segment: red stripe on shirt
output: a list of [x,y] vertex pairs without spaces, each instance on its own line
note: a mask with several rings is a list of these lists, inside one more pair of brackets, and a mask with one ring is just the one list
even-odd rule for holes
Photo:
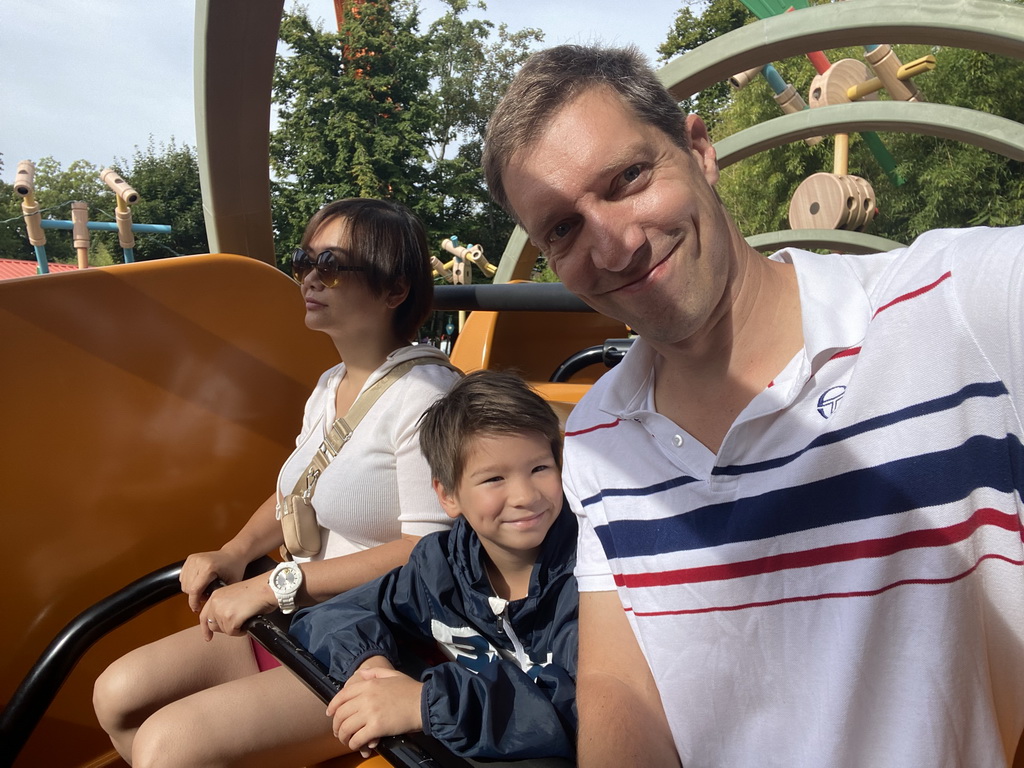
[[838,359],[845,357],[852,356],[859,354],[861,350],[861,346],[857,346],[838,352],[829,358],[829,362],[830,361]]
[[972,574],[983,561],[990,559],[999,560],[1017,566],[1024,566],[1024,561],[1014,559],[998,554],[987,554],[980,557],[975,564],[965,571],[951,577],[930,579],[921,578],[900,580],[873,590],[829,593],[814,595],[798,596],[769,601],[755,602],[731,606],[715,606],[696,609],[675,610],[651,612],[640,612],[633,610],[635,616],[661,616],[695,614],[743,610],[750,608],[768,607],[790,603],[807,602],[828,599],[875,596],[900,586],[909,585],[942,585],[956,582]]
[[951,271],[948,271],[932,283],[916,290],[900,296],[882,306],[874,313],[873,318],[879,315],[883,311],[897,304],[919,296],[930,291],[951,276]]
[[564,436],[566,438],[580,435],[597,430],[602,429],[615,427],[621,420],[617,418],[615,421],[596,425],[582,429],[570,432],[565,432]]
[[615,575],[616,585],[631,588],[640,588],[711,582],[779,572],[791,569],[890,556],[906,550],[933,547],[948,546],[967,539],[983,526],[988,525],[1023,534],[1017,514],[1008,514],[992,508],[977,509],[968,520],[943,528],[912,531],[890,537],[832,545],[803,551],[786,553],[751,560],[660,572]]

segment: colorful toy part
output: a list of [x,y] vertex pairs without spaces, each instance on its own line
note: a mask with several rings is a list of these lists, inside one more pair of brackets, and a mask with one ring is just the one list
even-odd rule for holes
[[852,101],[864,98],[868,94],[885,88],[894,100],[921,102],[926,100],[910,78],[934,70],[937,64],[935,56],[927,55],[902,66],[888,44],[865,48],[865,57],[871,65],[876,77],[851,87],[847,92],[848,99]]
[[484,255],[482,246],[478,244],[465,246],[460,245],[457,236],[453,236],[442,241],[442,247],[455,257],[454,261],[463,260],[467,259],[477,266],[487,277],[493,277],[498,269],[486,259]]
[[[759,73],[763,75],[773,90],[773,98],[785,114],[793,114],[809,108],[795,88],[790,84],[786,83],[772,64],[767,64],[762,67],[756,67],[733,76],[729,80],[730,85],[738,90],[749,84]],[[804,138],[805,143],[809,146],[813,146],[820,142],[821,136]]]
[[88,222],[88,205],[84,202],[72,202],[71,207],[72,219],[68,221],[41,218],[40,208],[34,197],[34,163],[26,159],[18,164],[14,186],[15,192],[22,197],[22,210],[29,241],[35,250],[39,274],[49,274],[45,248],[46,238],[44,229],[72,230],[73,245],[76,250],[80,269],[88,269],[88,251],[90,243],[89,230],[111,231],[116,229],[126,264],[134,262],[135,232],[156,233],[166,234],[172,231],[169,225],[149,225],[133,224],[131,211],[127,204],[137,202],[141,197],[114,169],[104,168],[98,176],[114,192],[117,204],[114,222]]

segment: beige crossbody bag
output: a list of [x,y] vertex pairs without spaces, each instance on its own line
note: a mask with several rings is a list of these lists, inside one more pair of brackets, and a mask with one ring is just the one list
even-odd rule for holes
[[307,468],[296,484],[292,492],[279,501],[276,508],[276,514],[282,525],[285,549],[291,557],[312,557],[319,553],[321,546],[321,532],[311,500],[319,477],[348,441],[353,431],[373,405],[386,390],[412,368],[418,365],[439,365],[458,371],[454,366],[432,357],[409,360],[395,366],[356,399],[346,417],[337,418]]

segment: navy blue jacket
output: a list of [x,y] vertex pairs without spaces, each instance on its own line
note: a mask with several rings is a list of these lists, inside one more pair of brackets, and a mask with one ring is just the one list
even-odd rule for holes
[[450,661],[428,668],[420,677],[424,685],[421,703],[423,729],[459,756],[516,759],[553,756],[574,758],[577,721],[575,692],[578,634],[578,592],[573,572],[576,543],[576,517],[564,507],[549,531],[532,574],[527,598],[506,603],[495,596],[485,571],[485,553],[479,539],[462,517],[450,531],[431,534],[418,541],[407,564],[383,577],[297,614],[289,632],[331,670],[331,676],[344,681],[369,657],[381,654],[399,669],[401,661],[395,634],[435,641]]

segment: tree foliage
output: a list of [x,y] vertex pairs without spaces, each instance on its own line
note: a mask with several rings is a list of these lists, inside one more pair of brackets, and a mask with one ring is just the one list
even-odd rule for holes
[[339,32],[327,31],[312,22],[302,7],[285,14],[280,35],[288,50],[278,60],[273,89],[280,122],[271,139],[274,219],[280,260],[285,260],[311,214],[326,202],[346,196],[370,196],[394,198],[408,204],[424,222],[434,243],[455,233],[463,243],[480,243],[493,260],[512,228],[512,222],[489,199],[484,188],[480,160],[483,130],[496,100],[540,33],[535,30],[511,32],[502,24],[492,40],[493,24],[469,17],[470,0],[446,0],[447,12],[420,34],[417,6],[404,0],[379,0],[349,7],[349,14]]
[[426,74],[414,65],[421,55],[422,43],[415,35],[416,11],[398,0],[394,4],[368,3],[351,7],[349,17],[338,32],[325,31],[312,23],[303,8],[284,15],[279,38],[289,47],[289,54],[278,57],[273,87],[279,122],[271,138],[271,167],[274,173],[274,217],[280,254],[289,253],[298,241],[306,221],[323,203],[343,197],[393,197],[406,200],[423,182],[426,157],[422,139],[427,123],[420,96],[427,86]]
[[[883,133],[880,137],[898,164],[897,170],[906,182],[898,186],[886,175],[858,133],[851,136],[849,172],[867,179],[874,186],[879,213],[867,231],[906,243],[928,229],[982,224],[1007,225],[1024,221],[1024,165],[980,149],[956,142],[913,134]],[[812,173],[833,171],[833,140],[829,137],[813,148],[801,141],[761,153],[724,170],[718,191],[746,235],[788,229],[788,205],[797,186]],[[937,56],[937,70],[915,78],[927,101],[975,109],[1017,120],[1024,114],[1024,61],[972,50],[896,44],[894,50],[904,64],[929,53]],[[712,87],[692,100],[701,109],[712,109],[712,114],[701,113],[711,127],[714,141],[781,114],[763,77],[746,88],[721,98],[721,86]],[[806,99],[815,71],[804,56],[773,62],[780,73]],[[712,17],[699,25],[710,30],[729,14],[737,0],[711,0],[704,13]],[[864,60],[861,47],[825,51],[832,63],[846,57]],[[674,29],[661,52],[670,55]]]
[[127,180],[140,195],[140,200],[131,207],[134,222],[171,225],[171,234],[141,234],[136,236],[135,260],[146,260],[174,255],[205,253],[208,248],[202,205],[198,163],[195,149],[188,145],[178,146],[172,138],[169,143],[156,146],[151,140],[145,150],[137,149],[131,159],[120,158],[113,167]]

